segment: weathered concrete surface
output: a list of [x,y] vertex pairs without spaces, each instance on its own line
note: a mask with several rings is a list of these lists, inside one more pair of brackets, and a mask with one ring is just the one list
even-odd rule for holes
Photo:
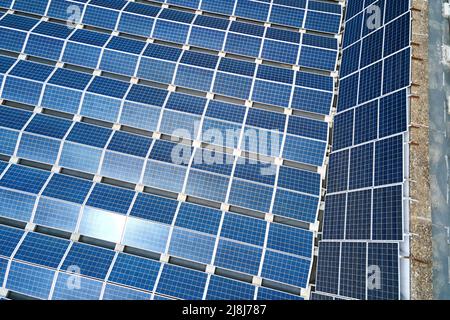
[[428,1],[420,0],[413,0],[413,7],[413,22],[413,34],[412,38],[413,46],[412,79],[413,85],[411,91],[412,95],[417,97],[411,98],[410,111],[410,117],[412,126],[410,132],[410,140],[415,143],[410,145],[410,197],[416,201],[410,202],[410,214],[411,252],[410,257],[411,271],[411,299],[433,299],[432,272],[432,230],[430,197],[429,134],[429,107],[428,86],[429,82],[428,69]]
[[430,46],[429,55],[429,92],[430,152],[430,177],[432,213],[433,255],[433,294],[435,299],[450,299],[448,253],[448,233],[450,209],[448,201],[449,195],[449,181],[448,158],[450,154],[450,120],[446,98],[450,93],[450,67],[443,62],[442,44],[450,44],[449,24],[442,16],[442,0],[434,0],[429,2],[429,42]]

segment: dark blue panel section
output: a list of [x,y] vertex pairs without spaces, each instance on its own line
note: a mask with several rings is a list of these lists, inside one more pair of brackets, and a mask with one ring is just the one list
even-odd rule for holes
[[362,42],[361,61],[361,68],[373,63],[381,59],[382,55],[383,45],[383,38],[384,30],[380,29],[366,37]]
[[372,190],[365,190],[363,191],[353,192],[348,194],[347,199],[346,233],[346,239],[353,240],[371,240],[371,216],[372,194]]
[[123,98],[130,84],[124,82],[107,78],[101,77],[95,77],[89,87],[87,91],[94,93],[101,94],[107,96],[111,96],[117,98]]
[[206,103],[206,99],[202,97],[198,97],[184,94],[176,93],[172,93],[169,98],[166,105],[166,108],[174,110],[182,111],[191,113],[199,115],[202,115]]
[[174,200],[155,196],[141,193],[139,193],[131,211],[130,215],[133,216],[149,220],[152,220],[168,224],[171,224],[178,204],[178,202]]
[[380,100],[379,129],[379,136],[380,138],[403,132],[407,130],[407,90],[405,89],[385,97]]
[[149,57],[172,61],[176,62],[182,53],[182,50],[178,48],[169,47],[155,44],[150,44],[146,49],[143,55]]
[[152,140],[149,138],[144,137],[120,131],[116,131],[113,136],[108,146],[108,150],[116,151],[119,152],[129,154],[140,157],[145,157],[150,147]]
[[402,224],[403,202],[402,186],[393,186],[374,190],[373,195],[373,222],[372,238],[375,240],[402,240],[403,238]]
[[325,202],[325,207],[323,227],[323,239],[327,239],[329,240],[333,239],[337,240],[344,239],[345,225],[346,203],[346,194],[338,194],[336,195],[327,195]]
[[72,32],[72,30],[65,25],[61,24],[46,22],[41,22],[37,27],[33,29],[33,33],[41,34],[63,39],[66,39]]
[[352,110],[347,111],[347,112],[336,115],[334,119],[333,140],[333,152],[350,146],[353,144],[353,133],[354,111]]
[[407,14],[396,20],[389,24],[385,28],[384,53],[385,57],[400,50],[409,46],[410,40],[410,29],[411,19],[410,14]]
[[48,83],[75,89],[82,90],[87,86],[92,77],[92,75],[60,68],[59,67],[55,73],[52,76],[48,82]]
[[207,294],[206,298],[209,300],[253,300],[256,287],[248,283],[241,282],[217,276],[213,275],[210,280]]
[[71,41],[83,43],[88,44],[93,46],[102,47],[104,46],[110,37],[108,34],[90,31],[88,30],[80,29],[75,31],[75,32],[70,38]]
[[372,186],[373,182],[373,149],[374,147],[372,143],[364,145],[351,149],[350,162],[350,170],[349,185],[349,189],[358,189]]
[[138,288],[149,291],[153,290],[154,285],[161,265],[159,262],[125,254],[119,254],[116,260],[108,281],[117,283],[132,287]]
[[340,272],[340,287],[339,294],[344,296],[351,297],[358,299],[365,299],[366,283],[366,243],[348,243],[344,242],[342,245]]
[[133,198],[135,193],[134,191],[119,188],[101,184],[97,184],[94,188],[87,201],[87,205],[102,209],[108,210],[121,213],[126,214]]
[[189,300],[198,300],[202,299],[207,277],[206,273],[171,265],[165,265],[158,284],[157,291],[158,293]]
[[10,75],[18,77],[37,81],[42,82],[46,80],[53,70],[53,67],[47,65],[35,63],[23,60],[21,60],[14,66],[10,73]]
[[394,137],[379,141],[376,143],[375,160],[375,186],[396,183],[403,181],[403,139],[402,135],[394,136]]
[[126,100],[152,105],[159,106],[163,106],[165,100],[168,94],[166,90],[154,88],[146,86],[140,85],[133,85],[128,94],[127,95]]
[[402,88],[406,87],[410,85],[410,74],[411,54],[411,50],[412,49],[408,48],[390,57],[386,58],[384,63],[383,86],[383,93],[387,94],[396,90]]
[[358,101],[360,104],[373,99],[381,95],[382,62],[380,62],[363,69],[360,73],[359,95],[359,99]]
[[241,61],[233,59],[227,58],[222,58],[220,63],[219,66],[219,70],[231,73],[250,76],[250,77],[253,76],[255,69],[255,64],[244,61]]
[[32,29],[39,21],[39,20],[21,16],[10,14],[9,14],[5,16],[0,20],[0,26],[17,29],[25,31],[28,31]]
[[63,138],[69,129],[72,124],[72,122],[68,120],[63,119],[49,116],[41,114],[37,114],[31,121],[28,125],[25,130],[27,132],[43,135],[59,139]]
[[338,99],[338,112],[343,111],[356,105],[358,96],[357,93],[358,91],[359,73],[355,73],[355,74],[341,80],[340,83]]
[[136,54],[140,54],[145,46],[145,43],[140,41],[133,40],[121,37],[112,37],[108,44],[105,48]]
[[79,243],[74,243],[64,261],[62,268],[62,270],[70,270],[71,267],[75,266],[79,267],[79,272],[83,275],[100,279],[105,279],[115,254],[114,251]]
[[365,105],[358,107],[355,111],[355,124],[354,143],[357,144],[376,139],[377,138],[378,124],[378,100],[369,103]]
[[[374,300],[399,300],[399,251],[398,244],[394,243],[368,243],[368,266],[378,266],[381,273],[381,284],[380,288],[372,288],[368,287],[367,295],[367,299]],[[373,275],[373,269],[368,272]]]
[[386,1],[386,6],[385,23],[387,23],[392,20],[409,10],[409,5],[410,1],[408,0],[400,0],[396,1]]
[[320,175],[316,173],[283,166],[281,166],[279,172],[278,187],[285,188],[315,195],[320,196],[321,179]]
[[8,227],[0,225],[0,256],[10,257],[11,255],[14,251],[22,236],[24,232],[23,230]]
[[328,177],[327,188],[329,193],[347,190],[348,180],[348,171],[349,153],[348,149],[343,151],[331,154],[330,159]]
[[61,260],[62,259],[69,244],[69,241],[35,233],[29,233],[25,238],[15,256],[15,259],[53,268],[57,268]]
[[177,215],[177,219],[175,225],[181,227],[201,232],[212,234],[216,234],[218,230],[222,213],[218,210],[201,206],[191,204],[187,203],[183,203],[180,207]]
[[263,246],[264,242],[266,227],[266,222],[262,220],[252,218],[235,214],[226,214],[223,223],[221,233],[221,237],[223,237],[260,246]]
[[230,104],[223,102],[213,100],[209,102],[208,107],[206,112],[206,116],[209,117],[240,123],[242,123],[244,119],[246,108],[242,106],[238,105]]
[[43,195],[81,204],[82,204],[90,189],[92,185],[91,181],[79,179],[68,176],[57,174],[55,174],[51,179],[44,190]]
[[30,117],[31,117],[32,113],[30,112],[18,109],[9,108],[7,107],[1,106],[0,109],[0,126],[6,127],[18,130],[22,129],[23,127],[27,122]]
[[340,250],[340,243],[334,242],[327,242],[321,241],[319,245],[319,254],[318,258],[317,269],[316,290],[329,293],[336,294],[338,293],[339,279],[339,272]]
[[309,231],[279,224],[273,224],[270,226],[267,247],[274,250],[285,252],[309,258],[313,255],[312,248],[313,250],[313,233]]
[[22,166],[12,165],[4,175],[0,181],[0,186],[23,191],[32,193],[37,194],[41,189],[45,183],[50,174],[49,172],[44,171]]

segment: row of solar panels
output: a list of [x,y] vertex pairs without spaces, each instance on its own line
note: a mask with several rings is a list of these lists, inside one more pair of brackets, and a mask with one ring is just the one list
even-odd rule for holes
[[[188,32],[186,25],[192,22],[196,17],[194,13],[162,8],[158,6],[131,2],[123,0],[71,0],[54,0],[50,2],[46,0],[29,1],[25,0],[1,0],[0,6],[44,16],[66,19],[72,13],[66,9],[72,5],[78,5],[80,12],[84,12],[83,23],[92,24],[101,28],[112,30],[118,25],[120,31],[148,36],[155,22],[159,22],[160,18],[168,21],[161,23],[161,28],[170,29],[180,36]],[[296,28],[303,28],[321,32],[338,33],[341,20],[341,5],[334,3],[326,3],[311,0],[291,1],[273,1],[236,0],[218,1],[214,0],[198,1],[178,1],[157,1],[166,4],[202,10],[213,13],[228,16],[235,16],[247,19],[277,24],[284,26]],[[207,25],[216,27],[225,24],[223,17],[211,19]],[[213,37],[221,34],[211,33]]]
[[[101,299],[105,300],[130,299],[137,300],[196,299],[242,299],[247,300],[302,299],[297,296],[235,280],[157,261],[90,245],[8,227],[0,226],[0,282],[9,290],[39,299],[75,299],[92,300]],[[273,259],[268,255],[267,260]]]
[[[404,215],[407,211],[405,200],[405,159],[408,151],[405,133],[408,129],[409,96],[411,53],[410,45],[411,29],[410,0],[389,1],[350,0],[347,2],[339,97],[333,132],[333,150],[330,156],[323,226],[322,240],[319,244],[319,256],[316,287],[318,298],[339,296],[360,299],[400,299],[400,282],[399,244],[403,240],[406,229]],[[379,260],[372,258],[373,253],[379,255]],[[373,23],[379,19],[380,27]]]
[[[37,108],[32,111],[0,106],[0,137],[4,142],[0,153],[12,157],[12,163],[19,159],[35,161],[34,165],[53,165],[54,172],[3,162],[0,180],[0,201],[4,206],[2,216],[13,221],[30,222],[42,227],[81,235],[157,254],[161,253],[204,265],[210,264],[246,276],[258,276],[275,283],[284,291],[308,287],[313,253],[313,232],[288,226],[281,216],[312,224],[316,221],[321,189],[320,174],[279,165],[267,176],[262,171],[270,168],[269,163],[247,164],[238,162],[243,157],[214,153],[217,159],[232,160],[232,164],[196,164],[194,156],[208,152],[196,143],[186,147],[193,154],[184,165],[174,164],[171,155],[176,143],[159,139],[158,132],[176,136],[172,130],[183,128],[194,138],[219,145],[216,141],[203,140],[193,123],[199,120],[201,131],[237,129],[239,137],[226,146],[319,167],[323,165],[328,133],[328,123],[306,118],[239,105],[179,93],[88,74],[43,64],[1,57],[1,98],[8,100],[8,105],[23,108],[44,107],[44,111],[63,111],[56,116],[45,115]],[[1,44],[5,50],[142,79],[242,99],[249,99],[286,108],[295,100],[299,110],[328,115],[331,107],[334,85],[333,77],[245,61],[243,57],[234,59],[177,48],[88,30],[68,30],[65,25],[41,21],[18,14],[4,13],[0,22],[4,40]],[[300,63],[304,67],[335,71],[338,41],[332,38],[255,25],[158,8],[157,18],[126,11],[134,6],[142,10],[150,6],[130,2],[90,0],[83,11],[83,24],[182,44],[196,42],[196,46],[289,63]],[[261,287],[134,256],[136,263],[124,262],[128,266],[120,281],[112,275],[115,269],[123,270],[123,265],[115,266],[124,253],[113,253],[118,261],[108,263],[108,274],[97,277],[85,273],[83,288],[93,288],[85,292],[67,292],[63,282],[70,276],[61,269],[70,247],[65,247],[64,254],[51,264],[46,263],[47,253],[38,254],[45,258],[14,256],[7,265],[3,283],[8,290],[39,298],[102,298],[152,297],[152,293],[180,298],[273,299],[300,298]],[[5,1],[0,1],[0,6],[12,6],[15,10],[42,15],[44,6],[49,17],[68,20],[67,9],[74,1]],[[252,210],[257,218],[229,212],[225,206],[220,210],[149,194],[143,185],[212,201],[218,208],[221,203]],[[279,133],[271,143],[282,147],[274,152],[247,145],[245,134],[248,129],[256,129],[258,135]],[[330,14],[324,12],[341,6],[309,1],[306,19],[329,19],[340,22],[340,11]],[[270,5],[272,12],[277,7],[302,6],[301,2],[278,1]],[[147,269],[148,260],[159,267],[154,284]],[[58,173],[61,167],[77,171],[84,179]],[[30,242],[37,250],[47,250],[46,245],[35,236]],[[99,175],[119,180],[113,185],[99,182]],[[202,36],[216,41],[192,40],[197,27]],[[242,1],[237,1],[235,15],[242,15]],[[107,128],[85,122],[100,119]],[[255,13],[261,1],[249,1]],[[130,126],[146,131],[125,130],[120,125]],[[137,191],[119,187],[124,181]],[[260,212],[275,214],[275,223],[266,215]],[[91,269],[99,268],[96,263],[89,261]],[[20,251],[21,242],[13,246]]]
[[[254,25],[234,21],[223,31],[223,36],[215,40],[208,36],[208,29],[193,25],[190,34],[180,38],[167,38],[166,33],[173,37],[172,33],[163,29],[155,28],[154,32],[150,35],[152,39],[167,41],[182,45],[186,44],[202,48],[230,53],[255,58],[259,57],[265,60],[293,64],[297,64],[301,66],[329,70],[334,65],[337,48],[337,39],[324,36],[273,29],[256,29]],[[70,28],[66,24],[41,21],[35,18],[23,17],[18,18],[14,15],[9,14],[4,17],[1,24],[3,42],[13,48],[22,47],[24,39],[23,34],[30,31],[32,35],[28,50],[33,50],[32,46],[40,41],[49,44],[48,52],[41,50],[39,54],[58,58],[62,47],[62,40],[68,39],[72,42],[86,44],[94,46],[105,46],[110,37],[106,32],[89,32],[85,30]],[[127,38],[123,37],[113,37],[107,48],[136,55],[142,52],[146,42]],[[322,63],[307,60],[315,53],[316,58],[322,56]],[[166,55],[174,57],[180,51],[167,49]],[[12,44],[7,43],[6,39],[14,40]],[[22,31],[13,33],[10,29],[14,29]],[[146,41],[147,37],[138,39]],[[199,18],[206,18],[200,14]]]
[[[275,67],[202,53],[188,51],[175,48],[131,40],[86,30],[75,30],[70,40],[50,39],[45,36],[32,35],[28,37],[26,32],[2,28],[2,25],[15,24],[22,19],[30,19],[6,14],[0,21],[0,31],[1,35],[0,48],[8,51],[19,52],[39,57],[94,69],[98,68],[104,71],[166,84],[172,84],[189,89],[213,93],[240,99],[249,100],[275,106],[328,115],[332,104],[333,77],[324,76]],[[299,57],[301,66],[330,70],[335,70],[337,52],[303,45]],[[65,25],[56,25],[60,28],[68,30]],[[124,52],[123,46],[126,46],[128,51]]]
[[[17,62],[13,59],[0,56],[2,67],[0,74],[2,98],[29,105],[35,105],[49,109],[83,116],[112,123],[118,123],[147,131],[158,132],[173,136],[180,136],[182,128],[183,137],[193,140],[197,139],[214,145],[240,149],[273,157],[282,157],[288,160],[320,167],[323,164],[328,133],[328,124],[320,121],[261,110],[178,93],[169,93],[165,90],[143,86],[91,75],[24,61]],[[20,126],[14,125],[13,129],[21,129],[25,122]],[[75,89],[80,86],[87,87],[83,90]],[[307,151],[299,152],[298,146]],[[247,136],[254,134],[254,140]],[[103,147],[106,143],[102,143],[97,147]],[[117,87],[121,90],[110,90]]]
[[[174,143],[135,136],[120,131],[111,136],[111,131],[78,123],[72,127],[67,139],[61,140],[50,137],[31,134],[27,132],[20,133],[9,130],[2,130],[2,136],[11,136],[5,147],[17,148],[16,157],[48,164],[89,173],[102,175],[111,178],[137,184],[192,196],[221,203],[228,203],[235,206],[263,212],[271,212],[276,215],[311,223],[315,222],[319,204],[321,179],[319,174],[283,166],[277,167],[264,163],[252,164],[244,159],[211,152],[203,149],[192,150],[192,161],[188,164],[173,164],[172,151],[178,145]],[[83,145],[83,140],[90,139],[88,134],[96,134],[105,139],[105,133],[110,136],[108,148],[99,149],[88,143]],[[39,131],[41,124],[56,123],[56,118],[51,122],[43,116],[35,116],[27,129]],[[193,161],[198,156],[200,160],[209,157],[223,160],[225,164],[198,162]],[[141,153],[134,148],[146,148],[145,155],[134,155],[126,152]]]
[[[19,221],[34,223],[38,225],[94,238],[156,253],[166,253],[172,256],[204,264],[208,264],[251,275],[259,275],[260,264],[264,266],[265,278],[301,287],[306,287],[309,274],[309,267],[312,256],[313,236],[312,232],[262,220],[161,197],[132,191],[68,176],[16,165],[13,165],[6,169],[0,180],[0,198],[5,205],[2,210],[2,216]],[[290,275],[277,274],[275,260],[279,267],[287,267],[296,265],[303,266]],[[264,265],[261,261],[264,256]],[[2,166],[8,165],[2,162]]]

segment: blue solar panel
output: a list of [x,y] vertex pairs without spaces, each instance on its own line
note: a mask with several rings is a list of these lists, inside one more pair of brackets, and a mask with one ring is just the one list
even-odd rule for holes
[[159,262],[124,254],[119,254],[114,264],[114,266],[109,276],[108,281],[111,282],[145,290],[148,291],[152,291],[160,268],[161,266]]
[[69,244],[67,240],[60,239],[34,233],[28,233],[23,241],[14,257],[19,260],[53,268],[57,268],[61,260],[64,255]]
[[12,228],[3,226],[0,226],[0,231],[1,235],[0,242],[0,256],[9,257],[11,256],[20,240],[22,238],[23,232],[22,230]]
[[4,187],[23,191],[36,194],[39,192],[44,185],[50,174],[48,172],[21,166],[13,165],[4,174],[0,182],[0,186]]
[[205,273],[200,272],[176,266],[169,265],[165,265],[161,274],[158,285],[156,289],[156,292],[178,298],[190,300],[197,300],[202,299],[207,276]]
[[135,193],[129,190],[116,188],[108,185],[96,184],[90,195],[88,200],[87,205],[107,210],[109,210],[121,213],[126,214],[130,206]]
[[209,283],[207,294],[206,298],[210,300],[253,300],[254,296],[255,287],[250,284],[236,281],[216,276],[212,276]]
[[74,243],[68,253],[62,266],[62,270],[70,270],[71,267],[75,266],[79,267],[80,274],[91,277],[101,279],[105,279],[115,254],[113,251],[95,247],[79,243]]

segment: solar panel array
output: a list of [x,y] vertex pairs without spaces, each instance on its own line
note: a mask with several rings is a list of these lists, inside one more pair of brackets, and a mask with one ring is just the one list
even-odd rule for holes
[[[359,299],[397,299],[401,297],[399,249],[407,229],[405,218],[407,214],[406,165],[408,149],[407,133],[409,120],[409,98],[411,47],[410,49],[411,26],[410,0],[383,1],[365,0],[349,0],[347,4],[337,113],[334,120],[333,137],[333,148],[329,164],[322,239],[319,248],[316,288],[317,293],[313,298],[321,299],[341,297]],[[376,282],[370,275],[378,275],[379,286],[372,286]],[[375,25],[378,18],[381,24]]]
[[[322,192],[322,173],[328,146],[329,120],[334,98],[342,6],[335,2],[303,1],[196,1],[136,2],[120,0],[0,0],[0,137],[0,284],[8,291],[40,299],[301,299],[307,296],[314,252],[314,233]],[[207,135],[212,128],[225,137],[228,130],[236,133],[230,142]],[[268,142],[265,149],[252,143],[249,132]],[[205,155],[222,160],[212,164],[195,161]],[[173,162],[173,151],[180,148],[184,157],[178,164]],[[249,162],[253,155],[263,156],[257,163]]]

